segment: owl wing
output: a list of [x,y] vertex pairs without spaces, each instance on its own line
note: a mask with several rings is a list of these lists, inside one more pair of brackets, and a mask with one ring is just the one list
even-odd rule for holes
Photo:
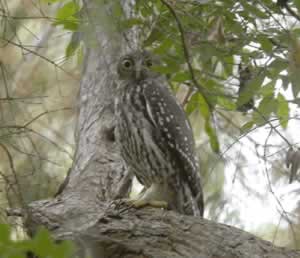
[[198,210],[198,215],[203,215],[203,197],[201,184],[198,172],[199,167],[195,157],[195,146],[192,129],[183,109],[166,85],[158,80],[144,80],[144,93],[146,104],[146,109],[148,116],[151,120],[150,122],[155,126],[156,134],[162,137],[161,141],[164,146],[172,156],[172,159],[175,163],[176,167],[179,167],[181,172],[180,175],[183,180],[188,183],[192,196],[198,207],[193,210]]

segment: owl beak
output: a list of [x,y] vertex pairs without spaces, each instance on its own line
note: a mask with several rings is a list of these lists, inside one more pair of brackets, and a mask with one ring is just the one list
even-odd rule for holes
[[141,78],[142,73],[143,65],[142,67],[142,62],[138,62],[135,67],[136,72],[135,73],[136,80],[142,79]]

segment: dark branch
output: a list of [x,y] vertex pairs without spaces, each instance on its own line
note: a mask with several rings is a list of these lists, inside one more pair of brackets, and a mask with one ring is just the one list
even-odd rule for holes
[[[176,22],[180,35],[182,43],[182,46],[187,65],[191,76],[192,81],[203,96],[203,97],[210,108],[210,104],[205,93],[205,88],[203,88],[203,86],[199,84],[196,78],[191,62],[187,44],[186,42],[184,30],[180,20],[172,6],[166,1],[165,0],[161,0],[162,3],[168,8],[170,12],[173,16]],[[189,98],[192,94],[194,90],[193,88],[189,88],[189,90],[184,100],[188,100]]]

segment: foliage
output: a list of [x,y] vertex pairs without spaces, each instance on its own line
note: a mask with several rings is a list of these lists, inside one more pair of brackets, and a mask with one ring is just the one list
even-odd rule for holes
[[[137,17],[126,21],[126,27],[138,26],[142,28],[143,47],[150,48],[164,60],[166,66],[160,69],[161,73],[170,74],[170,84],[185,84],[198,91],[187,106],[188,113],[198,109],[205,118],[205,127],[214,151],[219,151],[217,135],[210,119],[215,109],[236,110],[251,99],[255,98],[255,106],[248,124],[253,126],[266,124],[270,118],[277,118],[283,128],[287,127],[289,115],[288,101],[284,95],[275,91],[275,83],[284,75],[285,85],[291,84],[295,99],[299,91],[299,84],[296,76],[298,69],[298,38],[299,30],[297,26],[288,27],[286,18],[292,20],[296,17],[285,18],[284,9],[280,8],[274,1],[254,1],[250,4],[246,1],[235,1],[229,0],[216,2],[212,1],[165,1],[154,0],[150,1],[137,1],[136,6]],[[252,79],[247,83],[246,88],[241,95],[238,95],[238,78],[237,67],[241,63],[251,67]],[[267,94],[265,89],[270,88],[271,83],[274,89]],[[296,1],[289,7],[293,9],[298,7]],[[198,102],[197,106],[190,102]],[[286,75],[288,68],[290,72]],[[290,51],[291,46],[294,52]],[[291,64],[292,59],[295,61]]]
[[72,243],[68,241],[64,241],[60,243],[56,243],[52,240],[49,232],[44,229],[40,229],[31,240],[14,241],[11,237],[12,233],[10,227],[5,224],[0,224],[0,257],[11,258],[26,258],[29,253],[37,255],[38,257],[57,258],[64,258],[71,257],[73,251],[73,247]]
[[[298,64],[298,38],[299,30],[296,26],[291,28],[287,27],[282,8],[271,0],[255,1],[251,5],[246,1],[237,1],[228,0],[219,2],[209,1],[162,1],[158,0],[144,1],[138,0],[135,5],[136,17],[123,20],[117,24],[120,30],[127,30],[133,27],[141,27],[142,48],[149,48],[163,59],[165,66],[155,67],[157,71],[167,75],[171,74],[170,78],[170,84],[185,84],[197,91],[192,99],[187,107],[188,114],[198,109],[205,119],[206,132],[210,139],[212,149],[218,153],[219,147],[217,134],[210,118],[215,109],[236,110],[254,97],[256,101],[256,107],[259,112],[253,112],[251,121],[247,122],[253,126],[266,124],[269,118],[276,116],[283,128],[287,127],[289,115],[289,108],[288,103],[284,95],[276,93],[274,86],[271,94],[265,94],[265,87],[271,84],[275,84],[281,77],[285,80],[285,85],[291,84],[295,99],[300,90],[297,78]],[[53,25],[63,25],[66,30],[77,31],[79,22],[78,18],[79,6],[76,1],[67,1],[57,12],[57,20]],[[251,67],[252,79],[248,82],[242,94],[237,95],[238,87],[234,82],[239,76],[236,68],[239,62]],[[72,55],[79,45],[79,37],[73,37],[66,50],[67,56]],[[122,19],[122,10],[117,0],[110,4],[114,18]],[[291,8],[298,8],[297,1],[291,4]],[[284,76],[289,67],[289,76]],[[189,104],[195,101],[199,104]],[[102,5],[107,4],[104,0]]]

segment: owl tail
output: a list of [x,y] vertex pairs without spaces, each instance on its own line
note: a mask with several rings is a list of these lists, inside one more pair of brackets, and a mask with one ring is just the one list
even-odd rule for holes
[[192,197],[192,204],[193,208],[194,216],[199,216],[203,217],[204,211],[204,201],[203,196],[202,187],[200,187],[200,190],[195,197]]
[[194,185],[196,186],[191,188],[192,196],[192,202],[194,214],[194,216],[199,216],[203,217],[204,211],[204,201],[203,192],[200,180],[200,178],[196,178],[198,179],[197,182],[195,182],[193,183],[197,185]]
[[203,217],[204,207],[203,194],[201,186],[199,182],[199,187],[196,188],[198,189],[194,189],[190,188],[188,184],[185,184],[184,189],[184,214],[189,215],[198,216]]

